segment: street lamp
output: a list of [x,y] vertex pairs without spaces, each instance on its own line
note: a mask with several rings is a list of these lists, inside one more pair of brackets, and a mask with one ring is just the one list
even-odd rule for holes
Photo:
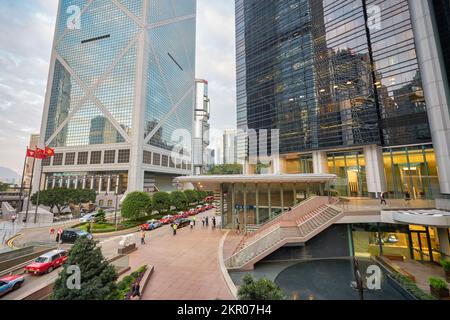
[[118,175],[114,178],[116,178],[115,195],[115,214],[114,218],[116,231],[117,231],[118,227],[117,212],[118,214],[118,205],[119,187],[119,180],[120,176]]

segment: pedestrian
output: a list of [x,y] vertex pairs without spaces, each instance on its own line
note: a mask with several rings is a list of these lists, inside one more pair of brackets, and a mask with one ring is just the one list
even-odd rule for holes
[[206,226],[210,225],[209,224],[209,218],[210,217],[206,216],[205,221]]
[[382,204],[387,205],[387,203],[384,197],[384,193],[382,191],[380,194],[380,204],[382,205],[384,205]]
[[206,226],[205,225],[205,217],[202,217],[201,222],[202,220],[202,227]]
[[193,224],[195,227],[196,222],[196,218],[194,215],[193,220]]
[[176,236],[177,228],[178,228],[177,224],[173,223],[175,224],[172,224],[173,231],[173,235]]
[[409,192],[407,190],[405,193],[405,201],[408,206],[410,204],[411,196]]
[[16,215],[14,215],[11,217],[12,223],[13,224],[14,224],[17,218]]
[[60,234],[58,233],[57,232],[56,238],[56,242],[59,243],[60,238]]
[[213,224],[213,228],[216,228],[216,217],[213,217],[212,220]]
[[146,234],[144,229],[142,229],[141,232],[141,245],[145,245],[145,236]]
[[240,224],[241,223],[237,222],[236,229],[236,233],[239,234],[240,234]]
[[139,296],[137,297],[140,297],[141,296],[140,291],[140,285],[141,284],[138,283],[134,284],[133,297]]
[[194,222],[192,219],[190,222],[190,227],[192,230],[194,226]]

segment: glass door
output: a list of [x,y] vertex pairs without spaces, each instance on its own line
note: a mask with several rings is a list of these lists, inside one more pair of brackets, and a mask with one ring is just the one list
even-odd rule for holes
[[414,259],[420,261],[431,261],[430,254],[426,232],[418,231],[411,231],[412,246]]

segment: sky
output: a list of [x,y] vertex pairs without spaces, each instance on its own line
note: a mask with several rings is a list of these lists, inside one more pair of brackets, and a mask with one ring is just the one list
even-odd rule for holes
[[[49,64],[58,0],[2,0],[0,11],[0,68],[0,167],[7,167],[21,174],[25,149],[29,142],[30,134],[39,133],[49,69]],[[211,128],[217,131],[235,127],[236,116],[235,85],[235,55],[234,0],[197,0],[198,5],[197,18],[197,66],[196,77],[209,80],[209,94],[211,101]]]

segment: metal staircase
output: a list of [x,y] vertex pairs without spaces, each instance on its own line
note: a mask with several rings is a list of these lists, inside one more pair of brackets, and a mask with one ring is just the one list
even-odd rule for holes
[[226,267],[230,270],[246,270],[253,269],[254,264],[283,246],[289,243],[304,243],[312,238],[330,226],[342,217],[343,213],[342,209],[334,205],[339,201],[335,198],[323,197],[313,197],[303,202],[288,212],[286,212],[275,219],[264,225],[252,234],[245,236],[235,251],[225,262]]

